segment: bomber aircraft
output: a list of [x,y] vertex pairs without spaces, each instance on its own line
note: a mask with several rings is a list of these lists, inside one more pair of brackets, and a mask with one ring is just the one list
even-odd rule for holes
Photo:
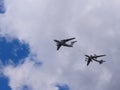
[[68,38],[70,39],[57,40],[53,40],[56,42],[57,50],[59,50],[61,46],[72,47],[73,47],[73,44],[78,41],[73,41],[69,44],[67,44],[67,42],[72,40],[76,38]]
[[93,60],[99,63],[100,64],[101,64],[106,61],[101,60],[97,60],[97,58],[102,57],[107,55],[99,55],[93,54],[95,55],[85,55],[86,57],[85,61],[87,61],[87,67],[90,63],[90,62],[94,61]]

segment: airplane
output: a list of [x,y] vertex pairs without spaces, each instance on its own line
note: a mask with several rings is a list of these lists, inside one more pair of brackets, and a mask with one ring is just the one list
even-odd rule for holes
[[95,55],[85,55],[86,57],[85,61],[87,61],[87,67],[90,63],[90,62],[94,61],[93,60],[99,63],[100,64],[101,64],[106,61],[101,60],[97,60],[97,58],[102,57],[107,55],[99,55],[93,54]]
[[72,47],[73,47],[73,44],[78,41],[73,41],[69,44],[65,43],[72,40],[76,38],[68,38],[70,39],[57,40],[53,40],[56,42],[57,50],[59,50],[61,46]]

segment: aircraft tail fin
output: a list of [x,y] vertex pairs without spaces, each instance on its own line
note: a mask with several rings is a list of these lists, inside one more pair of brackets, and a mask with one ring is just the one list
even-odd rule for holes
[[100,59],[99,64],[101,64],[106,61],[101,60]]
[[73,41],[72,43],[71,41],[71,45],[72,47],[74,43],[78,41]]

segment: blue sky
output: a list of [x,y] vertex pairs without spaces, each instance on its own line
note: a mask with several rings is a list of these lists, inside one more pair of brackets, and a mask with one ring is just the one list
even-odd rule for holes
[[2,76],[1,78],[0,76],[0,89],[3,90],[10,90],[12,89],[8,86],[9,82],[8,84],[9,81],[7,77]]
[[[27,57],[28,57],[28,56],[30,52],[29,47],[29,45],[21,42],[20,43],[19,39],[15,38],[10,41],[9,42],[7,37],[0,37],[0,52],[1,50],[0,55],[0,59],[2,63],[2,65],[7,66],[8,63],[9,65],[11,59],[13,65],[16,66],[21,62],[21,60]],[[9,85],[8,82],[9,82],[8,78],[4,77],[6,76],[1,76],[3,77],[0,77],[0,89],[3,90],[11,90],[9,86],[7,85]]]
[[28,44],[21,43],[18,39],[14,39],[10,41],[7,41],[6,37],[0,37],[0,52],[1,50],[0,54],[0,58],[2,61],[2,62],[4,65],[9,63],[9,60],[13,60],[12,61],[16,66],[19,62],[19,61],[27,57],[28,57],[29,53],[30,53],[29,46]]
[[59,84],[55,86],[59,88],[58,90],[69,90],[69,86],[65,84],[61,85]]
[[[0,52],[1,50],[0,55],[0,59],[2,63],[2,65],[6,66],[11,63],[10,62],[9,60],[11,60],[13,65],[16,66],[19,64],[21,64],[25,62],[23,60],[22,63],[21,62],[22,59],[27,58],[30,53],[30,49],[28,48],[30,48],[28,44],[20,42],[19,39],[15,38],[9,41],[7,37],[0,37]],[[11,89],[8,85],[9,83],[9,79],[3,75],[4,76],[0,77],[0,89],[3,90],[11,90]],[[69,90],[69,89],[68,85],[63,85],[65,84],[61,85],[59,84],[55,86],[58,87],[59,90]],[[28,87],[30,86],[24,85],[21,90],[33,90],[30,88]],[[37,62],[34,64],[36,67],[41,65],[43,63],[39,62]],[[34,59],[34,56],[33,57]]]
[[[25,63],[24,62],[23,60],[22,62],[20,61],[24,59],[27,58],[30,53],[30,49],[29,44],[21,42],[19,39],[15,38],[11,38],[11,40],[9,40],[9,37],[5,36],[7,37],[3,36],[0,36],[0,59],[2,63],[3,66],[7,66],[7,65],[11,64],[11,62],[12,60],[12,63],[15,67],[16,66],[21,63]],[[12,90],[9,85],[9,79],[5,76],[2,74],[1,73],[0,80],[0,90]],[[4,4],[4,0],[0,0],[0,14],[5,14],[6,10]],[[57,86],[59,90],[69,90],[69,87],[66,85],[58,85],[60,84],[56,85],[56,88]],[[21,90],[32,90],[29,86],[25,85],[24,84],[22,88],[21,86]],[[42,64],[41,62],[37,62],[36,61],[35,66],[38,66]]]
[[4,14],[6,10],[5,11],[4,0],[0,0],[0,13],[3,14]]
[[[0,59],[3,65],[5,65],[9,64],[10,61],[8,60],[12,60],[13,64],[16,65],[21,61],[19,60],[26,58],[29,54],[30,52],[28,44],[24,44],[19,41],[20,40],[16,38],[11,41],[7,41],[7,37],[1,37],[0,35]],[[0,75],[0,90],[12,90],[9,86],[9,79],[3,75]],[[4,0],[0,0],[0,14],[5,14],[6,10],[5,7]]]
[[[7,80],[9,79],[4,76],[0,76],[0,89],[3,90],[11,90],[11,89],[8,85],[9,80]],[[9,57],[7,58],[5,54],[3,55],[2,51],[6,49],[6,47],[3,47],[5,45],[7,45],[4,43],[5,39],[4,37],[2,38],[1,36],[0,39],[0,46],[2,50],[0,50],[1,51],[0,58],[2,60],[2,64],[3,63],[7,62],[3,60],[9,59]],[[4,14],[5,12],[4,1],[2,0],[0,0],[0,14]],[[1,44],[4,44],[3,46],[1,46]],[[8,50],[5,51],[8,52]],[[2,39],[2,43],[1,41]],[[8,43],[8,45],[9,45],[9,44]],[[3,57],[2,58],[2,56],[3,56]],[[4,59],[5,58],[7,59]]]

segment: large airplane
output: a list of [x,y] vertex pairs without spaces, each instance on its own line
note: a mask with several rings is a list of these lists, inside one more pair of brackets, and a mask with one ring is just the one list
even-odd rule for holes
[[93,54],[95,55],[85,55],[86,57],[85,61],[87,61],[87,67],[90,63],[90,62],[94,61],[93,60],[99,63],[100,64],[101,64],[106,61],[101,60],[97,60],[97,58],[102,57],[107,55],[99,55]]
[[73,41],[69,44],[67,44],[67,42],[72,40],[76,38],[68,38],[70,39],[57,40],[53,40],[56,42],[57,50],[59,50],[61,46],[72,47],[73,47],[73,44],[78,41]]

